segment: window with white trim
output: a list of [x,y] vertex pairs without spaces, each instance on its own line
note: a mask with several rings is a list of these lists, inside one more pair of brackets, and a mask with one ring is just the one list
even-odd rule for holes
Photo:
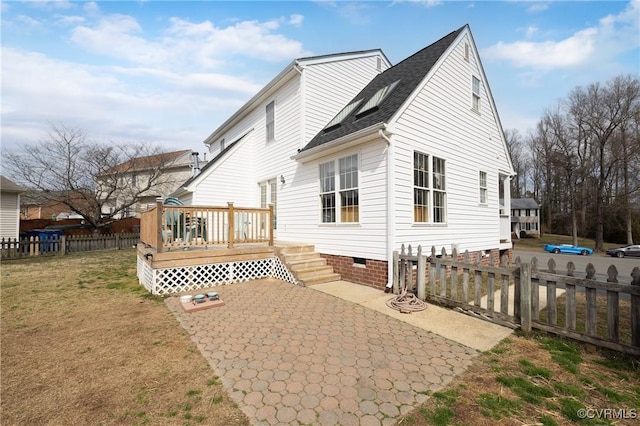
[[414,151],[414,223],[446,223],[446,192],[445,169],[445,160],[440,158],[430,156],[420,152]]
[[480,170],[479,175],[479,187],[480,203],[483,204],[487,204],[488,196],[487,177],[487,173]]
[[266,107],[266,141],[269,142],[275,140],[275,101],[271,101]]
[[446,192],[445,169],[445,160],[433,156],[433,223],[442,223],[446,222]]
[[480,81],[477,77],[473,76],[472,79],[472,110],[479,113],[480,111]]
[[354,154],[337,160],[321,164],[319,165],[320,188],[321,210],[321,223],[357,223],[359,219],[358,155]]

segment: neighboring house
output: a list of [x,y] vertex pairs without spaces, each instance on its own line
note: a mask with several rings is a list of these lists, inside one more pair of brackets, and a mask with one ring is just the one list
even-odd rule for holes
[[[115,219],[127,217],[140,217],[140,212],[156,205],[156,198],[161,197],[166,197],[193,175],[198,172],[200,165],[206,165],[206,154],[204,159],[200,160],[198,154],[189,149],[150,156],[134,158],[117,166],[109,173],[109,177],[117,175],[119,188],[110,198],[109,202],[103,207],[103,213],[108,214],[137,197],[138,201],[114,216]],[[143,189],[149,185],[149,179],[157,179],[147,191]]]
[[278,240],[312,244],[345,279],[378,287],[391,281],[393,251],[403,244],[477,252],[501,254],[511,250],[509,180],[514,173],[498,114],[469,26],[464,26],[392,67],[380,50],[306,58],[294,61],[205,141],[216,158],[173,194],[189,205],[226,205],[227,201],[243,207],[275,205]]
[[[80,215],[71,211],[68,205],[64,204],[61,200],[68,197],[63,193],[50,193],[45,196],[39,191],[26,191],[21,198],[21,203],[20,216],[22,220],[28,220],[45,219],[52,220],[75,219],[83,219]],[[74,204],[82,205],[83,199],[79,196],[74,202]]]
[[21,195],[26,189],[16,184],[4,176],[0,176],[0,239],[17,239],[19,236],[20,212],[20,199]]
[[524,231],[527,236],[540,237],[540,215],[539,206],[535,200],[531,198],[519,198],[517,199],[511,199],[511,219],[512,231],[519,239]]

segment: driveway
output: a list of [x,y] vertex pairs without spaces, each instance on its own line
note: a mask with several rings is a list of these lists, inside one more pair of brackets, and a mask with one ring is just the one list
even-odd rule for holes
[[192,313],[184,313],[178,298],[167,299],[167,305],[196,344],[235,401],[255,425],[296,424],[335,425],[391,425],[428,398],[428,393],[441,389],[468,367],[479,352],[471,348],[379,312],[319,291],[274,280],[262,280],[223,286],[215,288],[226,305]]

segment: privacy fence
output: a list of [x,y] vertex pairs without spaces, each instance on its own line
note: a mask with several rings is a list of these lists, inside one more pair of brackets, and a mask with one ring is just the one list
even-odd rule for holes
[[61,235],[49,235],[33,236],[15,239],[0,239],[0,249],[2,259],[12,259],[39,256],[64,255],[70,253],[114,249],[131,248],[136,246],[140,238],[140,234],[136,233],[116,233],[118,234],[94,235],[73,235],[69,236]]
[[640,356],[640,268],[636,267],[632,271],[630,284],[619,283],[617,268],[613,264],[603,273],[608,278],[598,279],[594,266],[590,262],[585,271],[577,271],[573,262],[569,262],[564,273],[559,273],[555,261],[551,259],[544,270],[540,268],[536,257],[526,264],[516,257],[515,266],[509,266],[506,256],[499,262],[492,256],[466,252],[460,256],[455,250],[449,256],[444,249],[438,254],[434,247],[427,255],[419,245],[416,252],[403,245],[400,251],[394,252],[394,292],[398,294],[403,288],[413,292],[421,299],[437,303],[492,322],[527,331],[537,329],[611,349]]

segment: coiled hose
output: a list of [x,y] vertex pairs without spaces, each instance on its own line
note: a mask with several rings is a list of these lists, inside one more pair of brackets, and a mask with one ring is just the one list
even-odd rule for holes
[[408,313],[417,311],[421,311],[427,308],[427,306],[425,302],[419,299],[412,293],[408,293],[405,287],[400,294],[386,301],[386,305],[391,308],[399,311],[403,313]]

